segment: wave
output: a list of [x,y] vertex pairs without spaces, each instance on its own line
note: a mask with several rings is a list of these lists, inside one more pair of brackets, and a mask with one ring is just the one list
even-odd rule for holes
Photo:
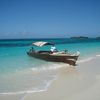
[[8,92],[0,93],[0,95],[13,95],[24,94],[28,94],[32,93],[41,92],[47,91],[49,86],[51,85],[54,80],[56,80],[56,75],[55,78],[54,76],[52,80],[49,80],[49,82],[47,81],[45,81],[45,85],[46,84],[44,88],[42,89],[37,88],[33,88],[33,90],[31,89],[32,90],[22,91],[12,92]]
[[46,65],[41,65],[41,67],[37,68],[38,67],[32,68],[30,69],[33,71],[43,71],[50,70],[54,70],[64,67],[68,67],[69,65],[70,64],[62,63],[55,63],[57,64],[53,63],[50,63]]
[[37,90],[39,89],[31,90],[23,91],[13,92],[1,93],[0,94],[1,95],[14,95],[17,94],[15,95],[20,94],[24,94],[28,93],[26,94],[30,93],[41,92],[48,90],[47,89],[47,88],[42,89],[44,90]]

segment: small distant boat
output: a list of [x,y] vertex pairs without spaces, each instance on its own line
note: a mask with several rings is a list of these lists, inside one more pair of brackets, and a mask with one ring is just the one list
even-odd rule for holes
[[[57,62],[61,62],[66,63],[72,65],[74,65],[75,67],[76,63],[76,62],[80,54],[80,52],[78,52],[75,54],[69,54],[66,50],[64,51],[56,51],[58,52],[46,51],[41,50],[39,51],[33,49],[33,48],[31,49],[26,53],[29,55],[29,56],[40,59],[48,61]],[[53,43],[45,42],[42,41],[38,42],[34,42],[33,45],[40,47],[47,45],[55,45]]]

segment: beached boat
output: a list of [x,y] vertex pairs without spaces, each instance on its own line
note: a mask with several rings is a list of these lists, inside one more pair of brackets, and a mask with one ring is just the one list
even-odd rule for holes
[[[78,58],[80,53],[78,52],[75,54],[69,54],[66,50],[64,51],[58,51],[54,52],[50,51],[46,51],[40,50],[42,51],[33,50],[33,48],[31,49],[27,52],[28,55],[33,57],[36,58],[48,61],[57,62],[62,62],[72,65],[76,65],[76,62]],[[45,42],[37,42],[33,43],[33,45],[41,47],[45,45],[53,45],[53,43]]]

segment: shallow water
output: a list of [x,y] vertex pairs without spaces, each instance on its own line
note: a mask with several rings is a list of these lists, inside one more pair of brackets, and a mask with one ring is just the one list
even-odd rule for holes
[[[36,59],[28,56],[26,53],[29,49],[30,48],[30,44],[34,41],[41,41],[37,39],[36,39],[34,40],[1,40],[0,43],[0,94],[12,94],[16,93],[21,94],[19,93],[34,92],[45,91],[51,82],[56,78],[56,73],[53,71],[56,70],[57,68],[64,67],[65,67],[65,64],[61,63],[48,62],[41,60]],[[81,63],[81,62],[83,63],[92,59],[95,55],[99,55],[100,53],[100,41],[94,39],[90,40],[81,40],[63,39],[44,39],[44,41],[47,41],[55,43],[58,50],[62,50],[66,49],[72,53],[74,53],[78,50],[79,50],[81,54],[78,62]],[[50,49],[50,47],[48,45],[47,47],[43,47],[42,49]],[[40,49],[42,48],[37,48],[36,46],[36,49]]]

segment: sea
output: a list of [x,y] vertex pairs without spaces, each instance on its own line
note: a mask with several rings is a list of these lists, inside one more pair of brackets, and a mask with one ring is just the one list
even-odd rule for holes
[[[55,38],[51,39],[1,39],[0,42],[0,95],[10,95],[17,94],[32,93],[37,92],[46,91],[50,85],[57,77],[57,75],[55,71],[56,70],[62,67],[67,67],[70,65],[62,63],[52,62],[41,60],[28,56],[26,52],[29,51],[29,50],[32,46],[32,43],[38,41],[42,41],[51,42],[55,44],[56,48],[60,51],[65,50],[65,49],[69,51],[68,52],[73,54],[77,52],[78,51],[80,52],[80,56],[77,62],[77,65],[81,63],[83,63],[90,60],[95,56],[100,56],[100,39],[92,38],[84,39],[78,38],[80,39],[70,38]],[[38,47],[33,46],[35,50],[50,50],[50,46]],[[77,67],[76,65],[75,67]]]

